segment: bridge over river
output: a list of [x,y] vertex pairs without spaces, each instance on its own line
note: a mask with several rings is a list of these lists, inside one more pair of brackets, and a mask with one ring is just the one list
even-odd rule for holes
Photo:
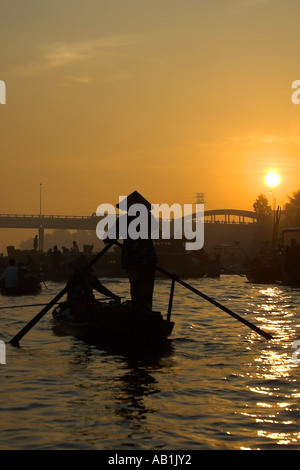
[[[57,229],[72,230],[96,230],[97,223],[103,218],[94,214],[87,216],[55,215],[38,215],[16,214],[0,214],[0,228],[21,229],[34,229],[38,231],[39,245],[40,250],[44,250],[44,231]],[[242,210],[230,209],[218,209],[212,210],[204,211],[204,221],[208,224],[233,224],[242,225],[256,223],[257,219],[255,212]]]

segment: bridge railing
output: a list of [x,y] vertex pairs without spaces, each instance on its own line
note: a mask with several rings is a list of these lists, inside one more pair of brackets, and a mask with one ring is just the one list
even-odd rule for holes
[[[227,210],[212,210],[208,211],[204,211],[204,224],[242,224],[257,223],[257,217],[255,213],[249,211]],[[25,219],[29,220],[30,219],[41,222],[52,221],[56,219],[61,221],[65,220],[70,222],[72,221],[89,221],[93,222],[101,217],[97,216],[95,212],[89,216],[54,215],[21,214],[0,214],[0,221],[4,222],[4,219]],[[192,213],[191,217],[195,217],[197,215]]]
[[44,219],[51,218],[55,218],[74,219],[89,219],[95,217],[95,215],[87,216],[80,216],[60,215],[41,215],[31,214],[33,215],[27,214],[0,214],[0,218],[34,218],[38,219],[42,218]]

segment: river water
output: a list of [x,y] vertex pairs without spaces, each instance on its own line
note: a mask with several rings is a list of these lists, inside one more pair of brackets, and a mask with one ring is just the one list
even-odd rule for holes
[[[0,339],[6,342],[5,364],[0,364],[1,384],[1,404],[0,449],[17,450],[21,449],[170,450],[300,449],[300,433],[299,376],[300,348],[299,325],[300,289],[275,285],[260,285],[248,283],[245,277],[224,275],[219,279],[189,279],[189,283],[261,328],[275,335],[269,342],[238,321],[180,285],[176,285],[172,317],[176,324],[169,342],[163,348],[137,351],[105,350],[69,336],[58,336],[53,327],[51,311],[21,340],[19,348],[7,343],[42,307],[22,307],[0,310]],[[65,285],[48,282],[39,296],[10,298],[0,296],[1,307],[49,302]],[[154,307],[165,313],[167,309],[170,284],[170,280],[156,280]],[[117,294],[128,297],[128,283],[126,279],[109,280],[102,279],[103,283]]]

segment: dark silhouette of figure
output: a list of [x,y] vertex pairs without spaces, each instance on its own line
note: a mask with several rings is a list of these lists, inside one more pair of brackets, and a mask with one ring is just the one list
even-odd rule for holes
[[[147,210],[148,218],[148,237],[144,239],[140,237],[136,239],[131,238],[127,230],[127,238],[124,239],[121,258],[122,266],[127,272],[130,284],[133,313],[137,314],[150,313],[152,310],[152,305],[155,277],[155,265],[158,261],[154,245],[151,236],[151,221],[153,217],[151,213],[153,206],[140,194],[136,190],[125,199],[115,206],[118,208],[128,210],[134,204],[143,204]],[[118,239],[120,234],[120,217],[116,224],[116,239]],[[136,217],[127,215],[127,229],[131,223]],[[108,243],[113,240],[113,236],[108,233],[108,237],[103,242]],[[115,232],[112,229],[112,234]]]
[[73,241],[73,245],[71,249],[71,252],[75,253],[79,253],[80,250],[79,249],[78,245],[76,241]]
[[37,250],[38,246],[38,236],[36,235],[33,242],[35,252]]
[[88,306],[95,301],[94,293],[93,291],[95,290],[104,295],[110,297],[115,300],[120,301],[120,297],[114,294],[102,284],[96,276],[88,270],[86,270],[87,262],[84,256],[81,256],[66,263],[66,266],[73,272],[69,278],[67,285],[67,298],[68,302],[77,306]]
[[54,245],[53,247],[53,251],[51,254],[51,255],[53,262],[53,269],[55,273],[57,273],[59,272],[61,267],[62,255],[60,249],[59,251],[57,245]]
[[12,295],[17,288],[19,284],[19,269],[16,265],[15,267],[15,262],[14,258],[9,260],[9,265],[3,272],[1,278],[1,282],[2,286],[6,291],[8,293],[12,293]]

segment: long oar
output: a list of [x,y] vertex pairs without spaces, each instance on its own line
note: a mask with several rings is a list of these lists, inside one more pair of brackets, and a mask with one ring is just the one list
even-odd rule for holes
[[18,305],[4,306],[0,307],[1,311],[3,309],[22,308],[29,307],[42,306],[49,305],[45,303],[36,303],[38,304],[34,304]]
[[[156,264],[155,268],[162,273],[168,277],[174,280],[186,288],[203,298],[222,310],[227,313],[253,330],[259,334],[267,339],[271,339],[272,335],[266,332],[247,320],[237,314],[228,308],[190,285],[183,281],[175,275],[170,273]],[[115,244],[121,248],[122,248],[122,244],[116,241],[114,241]]]
[[[4,310],[8,309],[19,308],[33,307],[38,306],[45,306],[49,304],[47,303],[37,303],[35,304],[30,304],[16,305],[4,306],[0,307],[0,310],[4,309]],[[111,300],[113,296],[108,296],[110,297],[96,298],[94,299],[97,301]],[[120,299],[125,297],[120,297],[118,296]]]
[[[37,315],[18,333],[10,340],[10,343],[16,346],[20,343],[19,342],[28,331],[30,331],[33,326],[54,306],[67,291],[68,287],[70,287],[66,285],[59,294],[56,295]],[[93,264],[98,261],[103,254],[112,246],[111,242],[104,247],[102,251],[97,254],[88,264],[82,271],[88,271]]]
[[46,289],[49,290],[49,289],[45,282],[41,278],[40,274],[37,269],[36,264],[32,258],[31,255],[28,254],[28,258],[29,262],[28,264],[30,264],[31,263],[34,268],[35,270],[36,268],[36,275],[37,275],[39,280],[43,283]]
[[252,323],[237,314],[228,308],[190,285],[183,281],[175,275],[168,272],[164,269],[156,265],[156,269],[167,276],[173,279],[180,284],[194,293],[198,295],[211,303],[244,324],[259,334],[267,339],[271,339],[272,335],[264,331]]

